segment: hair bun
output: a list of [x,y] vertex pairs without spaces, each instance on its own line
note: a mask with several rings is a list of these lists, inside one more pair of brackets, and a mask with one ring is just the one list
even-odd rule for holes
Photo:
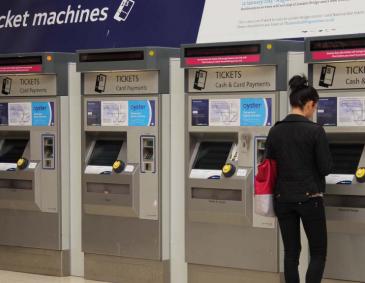
[[304,76],[296,75],[292,77],[289,82],[289,86],[292,92],[294,92],[301,89],[308,87],[308,82],[307,78],[303,75]]

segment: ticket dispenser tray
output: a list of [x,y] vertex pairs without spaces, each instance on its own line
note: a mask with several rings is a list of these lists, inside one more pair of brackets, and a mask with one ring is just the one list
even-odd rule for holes
[[[251,175],[251,170],[239,168],[236,163],[235,158],[237,147],[235,141],[202,140],[195,143],[192,158],[191,171],[189,179],[190,194],[190,215],[189,219],[193,222],[208,223],[216,223],[232,225],[248,225],[251,221],[252,214],[251,213],[252,206],[246,200],[250,191],[250,186],[249,179]],[[234,168],[234,174],[229,177],[225,176],[222,171],[225,164],[231,164]],[[239,176],[243,169],[247,173],[243,176]]]
[[19,159],[29,156],[29,138],[5,138],[0,140],[0,208],[5,209],[34,210],[40,210],[39,206],[40,200],[37,196],[39,196],[37,182],[38,184],[39,173],[38,162],[28,160],[28,158],[25,159],[26,164],[22,168],[18,168],[17,163]]
[[[90,153],[84,175],[85,182],[84,197],[85,202],[84,206],[85,212],[89,214],[100,215],[130,217],[138,217],[138,199],[139,195],[138,186],[138,179],[139,168],[137,164],[123,164],[126,159],[126,141],[122,139],[104,139],[102,138],[93,140],[90,145]],[[122,171],[114,170],[113,165],[120,160],[121,164],[119,165],[124,167]]]

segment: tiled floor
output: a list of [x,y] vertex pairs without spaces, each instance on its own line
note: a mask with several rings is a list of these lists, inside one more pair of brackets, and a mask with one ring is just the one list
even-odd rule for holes
[[[19,273],[4,271],[0,271],[0,283],[105,283],[105,282],[85,280],[81,278],[73,277],[60,278],[54,277],[34,275],[32,274]],[[341,283],[345,281],[343,281],[323,280],[322,283]]]
[[33,274],[17,273],[4,271],[0,271],[0,283],[102,283],[104,282],[97,281],[93,281],[85,280],[81,278],[72,277],[60,278],[45,276],[31,275]]

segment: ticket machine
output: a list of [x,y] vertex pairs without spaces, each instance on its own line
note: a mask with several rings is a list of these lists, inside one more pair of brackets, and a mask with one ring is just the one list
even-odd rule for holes
[[[80,136],[80,129],[76,129],[78,122],[73,109],[81,95],[77,87],[79,80],[77,76],[74,55],[55,53],[34,53],[24,54],[0,55],[0,231],[0,268],[15,271],[62,276],[69,275],[70,265],[70,190],[71,184],[70,173],[75,164],[79,164],[77,156],[69,154],[74,146],[73,142],[78,143],[77,135]],[[69,122],[70,118],[74,119],[72,127]]]
[[157,48],[146,48],[78,51],[78,71],[82,73],[83,103],[83,138],[82,149],[83,171],[83,249],[85,253],[85,276],[89,279],[117,282],[169,282],[169,216],[170,162],[170,58],[179,56],[179,49]]
[[320,97],[317,115],[317,122],[323,126],[327,134],[334,163],[332,173],[327,177],[326,194],[325,198],[328,230],[328,253],[325,274],[325,278],[358,282],[365,282],[365,271],[364,267],[365,257],[365,172],[365,150],[364,146],[365,142],[365,34],[358,35],[312,38],[306,39],[306,61],[309,65],[310,80],[319,91]]
[[265,143],[270,127],[287,114],[288,108],[287,86],[289,77],[295,74],[304,72],[303,56],[303,44],[289,41],[258,41],[221,44],[185,45],[182,49],[182,65],[185,69],[186,101],[187,118],[186,123],[187,138],[186,143],[186,255],[189,273],[189,283],[220,282],[280,282],[280,253],[278,228],[274,218],[260,217],[254,213],[253,196],[253,181],[258,165],[263,159],[265,151]]

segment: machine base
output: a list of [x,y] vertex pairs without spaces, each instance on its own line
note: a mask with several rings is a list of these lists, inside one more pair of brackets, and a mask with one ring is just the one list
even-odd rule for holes
[[262,282],[279,283],[284,282],[281,274],[277,273],[263,272],[244,270],[229,268],[209,266],[192,264],[188,264],[188,283],[220,283],[224,282],[235,283],[264,283]]
[[116,283],[170,283],[170,274],[169,261],[158,261],[138,259],[134,259],[121,257],[101,255],[91,254],[85,254],[85,278],[89,280],[104,281]]
[[46,250],[29,248],[5,246],[0,246],[0,269],[10,271],[45,275],[62,277],[70,275],[70,255],[69,251]]

